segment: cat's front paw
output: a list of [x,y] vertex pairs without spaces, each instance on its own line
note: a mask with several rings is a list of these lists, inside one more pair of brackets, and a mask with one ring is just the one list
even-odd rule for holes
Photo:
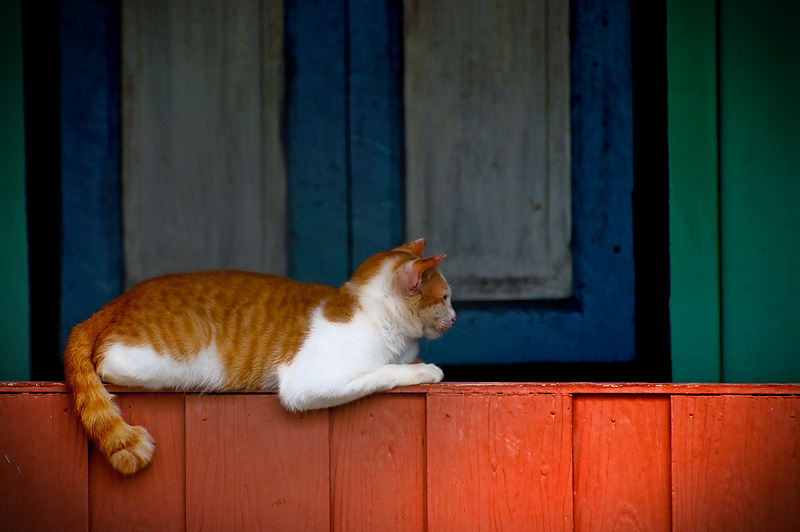
[[440,382],[443,378],[443,371],[437,366],[433,364],[415,364],[411,366],[416,370],[416,381],[412,384],[428,384]]

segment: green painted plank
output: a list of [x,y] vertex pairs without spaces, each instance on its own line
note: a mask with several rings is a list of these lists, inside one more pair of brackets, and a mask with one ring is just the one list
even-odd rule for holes
[[796,96],[800,83],[800,34],[796,31],[800,17],[800,3],[789,0],[764,0],[756,8],[748,3],[720,0],[720,147],[722,250],[723,373],[725,382],[800,382],[800,357],[796,354],[800,339],[800,314],[797,310],[800,288],[800,210],[797,205],[800,194],[800,101]]
[[670,237],[671,287],[670,310],[673,380],[680,382],[719,382],[721,377],[720,358],[718,179],[717,151],[716,26],[715,2],[711,0],[667,0],[668,123],[670,172]]
[[3,73],[0,83],[0,142],[0,202],[0,274],[0,336],[3,342],[3,351],[0,355],[0,380],[26,380],[30,378],[29,343],[29,322],[27,237],[26,224],[23,94],[22,36],[21,6],[19,2],[5,2],[0,9],[0,69]]

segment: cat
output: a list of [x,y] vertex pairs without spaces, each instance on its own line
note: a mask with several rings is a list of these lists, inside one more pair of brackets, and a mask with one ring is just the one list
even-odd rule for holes
[[64,357],[66,383],[83,427],[116,471],[131,475],[151,463],[154,442],[146,428],[128,425],[102,382],[153,389],[212,391],[277,390],[278,399],[290,411],[320,409],[335,406],[399,386],[440,382],[444,375],[439,367],[418,360],[419,338],[438,338],[456,322],[449,286],[437,266],[446,255],[423,258],[424,238],[368,258],[341,288],[299,283],[282,277],[236,271],[218,271],[168,275],[144,281],[112,301],[74,328],[67,341]]

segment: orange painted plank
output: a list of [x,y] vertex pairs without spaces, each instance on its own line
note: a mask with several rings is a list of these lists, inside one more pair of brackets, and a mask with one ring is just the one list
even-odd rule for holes
[[90,456],[90,515],[91,529],[96,531],[113,530],[120,532],[139,530],[184,531],[185,513],[185,464],[184,395],[152,393],[147,394],[122,394],[116,396],[125,420],[134,425],[141,425],[147,428],[155,440],[156,448],[152,463],[139,473],[129,476],[120,474],[113,470],[104,456],[92,444]]
[[254,530],[309,531],[330,529],[329,411],[290,415],[273,395],[199,395],[186,397],[187,530],[220,530],[237,531]]
[[331,459],[333,530],[342,531],[353,530],[408,531],[425,530],[425,486],[424,457],[426,403],[423,395],[393,395],[383,394],[370,397],[332,410]]
[[800,528],[800,397],[721,397],[676,397],[672,398],[673,484],[673,521],[675,530],[699,530],[727,532],[746,531],[797,532]]
[[67,396],[62,394],[0,394],[0,529],[12,531],[44,530],[81,531],[88,529],[88,454],[86,438],[76,417],[70,409]]
[[575,488],[575,530],[580,532],[616,530],[657,532],[670,530],[671,523],[670,404],[668,397],[643,396],[587,396],[573,399],[573,460]]
[[501,395],[560,394],[585,395],[612,394],[685,395],[800,395],[800,384],[703,384],[615,383],[522,383],[518,382],[510,383],[445,383],[419,385],[397,388],[387,393],[416,393],[458,395]]
[[429,528],[434,531],[479,530],[484,531],[501,530],[505,531],[572,530],[572,492],[571,397],[561,395],[543,394],[526,396],[432,395],[428,397],[427,427],[428,509]]

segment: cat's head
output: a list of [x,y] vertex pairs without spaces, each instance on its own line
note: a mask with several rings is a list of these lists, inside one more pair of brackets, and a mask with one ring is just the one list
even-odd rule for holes
[[355,283],[363,287],[370,297],[379,298],[389,303],[390,311],[396,311],[396,318],[407,322],[408,327],[431,339],[437,338],[449,329],[456,320],[456,315],[451,302],[451,289],[437,266],[447,255],[422,258],[426,240],[419,239],[389,251],[375,255],[362,264],[351,279],[351,283]]

